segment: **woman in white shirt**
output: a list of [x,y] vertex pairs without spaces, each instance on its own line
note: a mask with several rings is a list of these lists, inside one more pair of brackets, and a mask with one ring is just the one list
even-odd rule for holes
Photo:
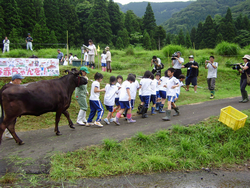
[[90,68],[93,68],[91,69],[95,68],[95,63],[94,65],[95,60],[94,62],[95,55],[97,55],[96,46],[94,45],[92,40],[90,38],[88,41],[89,43],[89,47],[88,45],[89,51],[88,52],[89,60]]

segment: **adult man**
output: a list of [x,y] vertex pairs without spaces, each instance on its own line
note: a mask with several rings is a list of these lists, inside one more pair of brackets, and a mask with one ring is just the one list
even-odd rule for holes
[[4,51],[9,52],[9,46],[10,42],[8,38],[7,39],[7,35],[3,41],[3,53],[4,53],[6,52]]
[[217,71],[218,63],[216,62],[214,62],[214,56],[210,56],[210,60],[206,60],[205,63],[205,69],[208,69],[207,80],[208,85],[208,89],[209,89],[211,94],[210,99],[213,99],[214,98],[215,90],[214,92],[215,86],[215,81],[217,77]]
[[175,60],[172,60],[172,65],[175,70],[174,77],[176,77],[178,80],[179,76],[179,75],[183,74],[182,73],[181,69],[182,67],[183,62],[184,64],[184,60],[181,56],[180,58],[181,54],[181,53],[179,50],[177,53],[177,57],[175,57]]
[[28,33],[28,37],[26,39],[27,46],[27,50],[31,49],[29,50],[34,51],[32,49],[32,45],[33,39],[30,34],[31,33]]
[[58,52],[57,59],[59,59],[59,65],[63,65],[64,61],[63,63],[63,59],[64,55],[60,50],[59,48],[57,51]]
[[183,68],[187,68],[188,70],[187,69],[186,83],[187,91],[189,91],[189,86],[191,82],[194,87],[194,90],[196,94],[197,92],[197,79],[198,73],[199,69],[198,71],[199,66],[197,62],[194,61],[194,57],[195,56],[191,55],[189,57],[189,62],[181,67]]
[[151,61],[151,68],[153,64],[154,66],[154,67],[152,71],[153,75],[155,73],[160,73],[161,75],[162,64],[161,63],[161,59],[156,57],[157,56],[153,56],[152,60]]
[[[12,76],[12,81],[9,83],[7,84],[13,84],[20,85],[22,81],[22,79],[24,79],[24,77],[23,77],[19,74],[16,74]],[[9,131],[8,130],[7,128],[5,131],[5,134],[4,134],[6,138],[13,138]]]

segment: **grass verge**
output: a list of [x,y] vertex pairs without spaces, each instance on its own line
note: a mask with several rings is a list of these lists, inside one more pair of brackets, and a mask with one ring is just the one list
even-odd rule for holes
[[[126,139],[121,142],[110,139],[104,139],[102,145],[96,146],[92,146],[72,152],[57,154],[51,157],[51,168],[50,175],[53,180],[73,180],[78,178],[93,177],[101,177],[114,175],[140,173],[144,173],[179,170],[195,170],[204,167],[212,168],[232,165],[236,163],[239,164],[246,162],[250,156],[250,137],[249,126],[250,120],[248,119],[244,128],[234,131],[221,123],[217,121],[218,117],[212,117],[207,120],[192,126],[187,127],[176,125],[170,130],[159,130],[158,132],[148,135],[139,132],[130,139]],[[243,112],[250,116],[250,110]]]

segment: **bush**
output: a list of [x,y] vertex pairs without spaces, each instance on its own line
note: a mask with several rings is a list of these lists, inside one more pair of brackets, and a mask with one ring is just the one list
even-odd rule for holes
[[166,46],[162,49],[163,53],[166,57],[171,57],[173,53],[178,51],[182,52],[182,55],[184,55],[184,50],[185,50],[182,46],[176,45],[169,45],[167,46]]
[[231,56],[238,55],[240,50],[240,46],[239,48],[238,44],[225,42],[221,42],[223,43],[218,44],[215,49],[217,54],[222,55],[227,55]]
[[134,51],[133,47],[128,47],[126,50],[126,55],[134,55]]

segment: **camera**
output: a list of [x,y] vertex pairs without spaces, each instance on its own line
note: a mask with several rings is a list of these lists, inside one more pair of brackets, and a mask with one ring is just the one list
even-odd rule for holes
[[153,63],[157,63],[157,60],[155,59],[153,59]]
[[238,64],[233,64],[229,65],[231,66],[233,70],[240,70],[242,68],[239,66],[244,64],[242,63]]
[[174,54],[172,54],[171,60],[175,60],[176,58],[177,56],[178,58],[178,55],[176,51]]

